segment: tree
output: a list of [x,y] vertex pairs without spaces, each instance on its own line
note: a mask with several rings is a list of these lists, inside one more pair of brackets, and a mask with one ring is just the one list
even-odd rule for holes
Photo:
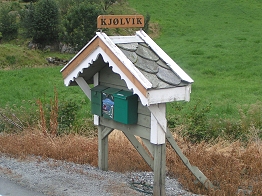
[[71,46],[75,47],[76,50],[80,50],[94,35],[97,28],[96,26],[96,22],[98,15],[102,14],[102,10],[98,8],[98,4],[91,4],[87,2],[83,2],[79,4],[77,4],[70,9],[67,14],[64,20],[63,21],[63,25],[65,29],[65,33],[63,34],[62,35],[62,40],[68,44],[72,45]]
[[34,25],[34,14],[35,8],[32,2],[30,2],[30,4],[25,6],[25,9],[21,10],[20,13],[20,21],[21,25],[25,32],[24,35],[27,37],[33,37]]
[[32,32],[33,42],[38,43],[42,45],[53,43],[57,41],[58,39],[59,14],[58,7],[55,1],[53,0],[41,0],[36,3],[33,16],[32,25]]
[[3,39],[8,40],[15,39],[18,35],[18,25],[16,21],[17,13],[15,12],[11,12],[11,10],[9,6],[3,6],[0,10],[0,31],[2,34]]
[[47,44],[51,44],[58,41],[59,25],[59,12],[58,7],[55,1],[56,0],[40,0],[36,3],[31,3],[25,6],[25,10],[24,8],[20,13],[21,19],[21,25],[24,29],[24,30],[26,37],[29,37],[33,39],[33,42],[38,44],[41,46],[43,46]]

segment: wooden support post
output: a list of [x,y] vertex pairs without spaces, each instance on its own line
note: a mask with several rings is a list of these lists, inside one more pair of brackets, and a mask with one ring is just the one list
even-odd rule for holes
[[154,178],[153,195],[156,196],[164,196],[166,195],[165,188],[165,182],[166,174],[165,170],[166,166],[166,144],[161,144],[159,145],[154,145]]
[[179,157],[180,157],[184,164],[192,173],[199,181],[200,182],[208,189],[213,188],[217,188],[215,187],[214,187],[211,181],[200,171],[198,167],[191,165],[191,164],[187,158],[183,153],[182,151],[177,144],[168,128],[167,130],[167,134],[166,135],[167,139],[171,145],[172,147],[176,152]]
[[99,169],[106,171],[108,170],[108,136],[113,130],[113,129],[106,127],[102,126],[98,126],[98,165]]
[[127,131],[123,131],[123,132],[127,138],[135,148],[142,157],[151,168],[153,171],[154,169],[154,163],[151,157],[150,156],[143,147],[133,134],[131,134]]

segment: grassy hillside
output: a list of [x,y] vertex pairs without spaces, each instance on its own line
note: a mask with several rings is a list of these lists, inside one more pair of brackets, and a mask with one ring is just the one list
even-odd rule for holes
[[192,87],[191,102],[187,105],[195,104],[196,100],[201,99],[205,104],[212,103],[212,108],[210,113],[213,117],[217,115],[229,118],[234,118],[238,116],[238,108],[255,103],[262,98],[262,90],[261,86],[262,78],[260,74],[262,67],[262,40],[261,36],[262,28],[261,13],[262,2],[253,0],[249,1],[229,1],[225,0],[201,1],[185,1],[181,0],[175,1],[171,0],[155,1],[145,0],[141,1],[137,0],[128,0],[129,4],[136,9],[139,13],[151,15],[151,21],[159,23],[161,30],[161,34],[156,40],[160,47],[166,51],[195,81]]
[[[202,133],[196,136],[201,138],[217,136],[222,132],[227,136],[235,133],[239,136],[246,133],[251,124],[261,129],[262,125],[262,114],[260,108],[262,108],[262,90],[260,86],[262,81],[260,74],[262,67],[261,58],[262,46],[262,39],[260,34],[262,29],[261,12],[262,1],[228,1],[224,0],[200,1],[165,0],[161,1],[140,0],[128,0],[129,8],[126,3],[120,4],[110,8],[112,13],[123,14],[131,14],[136,12],[143,15],[150,14],[151,18],[150,23],[154,25],[153,32],[149,32],[160,47],[186,71],[194,80],[192,87],[191,99],[190,103],[169,103],[167,109],[169,125],[171,128],[183,125],[192,126],[184,129],[195,136],[196,132]],[[74,55],[67,55],[48,52],[41,52],[37,50],[27,50],[24,39],[20,38],[9,43],[0,43],[0,83],[1,87],[0,102],[0,107],[11,106],[30,108],[28,103],[35,103],[39,98],[47,104],[54,95],[54,87],[56,87],[60,102],[71,99],[75,103],[86,103],[81,106],[80,117],[87,118],[90,105],[84,94],[78,87],[65,87],[59,70],[63,66],[53,67],[46,64],[46,56],[56,56],[68,60]],[[122,34],[128,33],[129,29]]]

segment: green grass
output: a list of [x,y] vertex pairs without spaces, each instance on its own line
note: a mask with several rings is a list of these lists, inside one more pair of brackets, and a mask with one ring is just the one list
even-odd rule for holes
[[[193,1],[171,0],[155,1],[145,0],[141,1],[137,0],[128,0],[129,4],[142,14],[150,13],[151,17],[151,22],[158,22],[161,28],[161,35],[155,40],[161,48],[189,74],[193,78],[194,82],[192,86],[191,101],[188,105],[194,105],[195,101],[200,99],[205,103],[212,103],[212,109],[210,114],[213,118],[218,115],[230,118],[234,118],[238,117],[238,108],[247,104],[251,104],[255,103],[262,98],[262,89],[260,85],[262,81],[261,73],[262,67],[262,39],[261,35],[262,29],[261,13],[262,2],[253,0],[249,1],[237,1],[215,0],[209,1],[203,0]],[[168,112],[173,113],[172,108]]]
[[82,116],[86,116],[91,113],[87,111],[90,106],[90,103],[88,99],[81,90],[80,88],[74,87],[65,87],[63,81],[62,76],[60,72],[61,66],[57,66],[55,67],[26,68],[11,70],[0,70],[0,84],[1,88],[0,99],[0,108],[6,107],[7,105],[11,108],[17,108],[21,107],[30,109],[35,107],[38,99],[45,104],[50,104],[50,101],[54,99],[54,94],[56,90],[59,102],[73,101],[75,103],[80,104],[82,109],[81,114]]
[[[156,1],[144,0],[128,0],[128,4],[124,2],[116,5],[110,12],[118,14],[131,14],[136,13],[145,15],[149,13],[151,17],[151,22],[160,28],[160,34],[155,38],[157,30],[153,32],[156,43],[193,78],[191,101],[187,103],[168,103],[167,116],[174,122],[189,118],[188,115],[199,115],[199,120],[194,123],[205,122],[206,115],[209,121],[217,120],[216,124],[220,124],[219,119],[238,121],[241,117],[239,110],[247,116],[251,108],[260,108],[262,97],[261,78],[262,60],[262,26],[261,13],[262,2],[253,0],[249,1],[244,0],[238,1],[214,0],[210,1],[204,0],[175,1],[171,0]],[[78,115],[84,118],[90,115],[90,103],[79,87],[65,87],[60,72],[62,66],[50,67],[46,62],[46,57],[55,56],[68,60],[74,56],[50,52],[43,52],[36,50],[28,50],[25,45],[27,41],[20,38],[0,45],[0,83],[1,87],[0,102],[0,107],[11,106],[22,107],[28,107],[40,97],[46,104],[54,95],[54,87],[57,88],[59,101],[73,100],[81,105],[82,109]],[[117,29],[108,31],[109,35],[113,33],[127,35],[132,29],[122,30]],[[196,104],[200,109],[197,113],[191,114]],[[259,117],[257,124],[261,124],[262,114],[258,112]],[[205,109],[211,103],[211,111]],[[207,114],[201,114],[201,107]],[[132,8],[125,8],[129,4]],[[217,132],[224,128],[217,128]],[[232,124],[236,127],[240,124]]]

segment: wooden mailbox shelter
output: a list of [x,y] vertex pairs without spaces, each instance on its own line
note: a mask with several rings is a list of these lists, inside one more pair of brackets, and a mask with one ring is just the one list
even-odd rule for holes
[[[166,165],[165,160],[166,138],[174,148],[185,164],[203,184],[208,182],[207,187],[212,185],[202,173],[196,167],[192,166],[180,150],[167,127],[166,112],[166,103],[176,101],[190,101],[191,84],[194,82],[147,34],[141,30],[132,36],[108,36],[102,32],[97,32],[93,39],[77,53],[61,71],[66,86],[71,86],[78,85],[91,101],[98,113],[94,112],[94,124],[98,126],[99,136],[99,169],[108,170],[108,136],[114,129],[121,130],[137,150],[154,172],[154,195],[165,195],[165,169]],[[131,113],[132,120],[126,122],[107,116],[103,113],[106,106],[99,99],[104,97],[106,89],[111,91],[112,96],[115,97],[115,104],[112,111],[116,114],[130,117],[128,108],[136,108],[135,113]],[[126,96],[124,101],[132,106],[123,109],[122,105],[117,105],[117,99],[119,99],[119,95]],[[140,137],[150,153],[147,152],[135,136]],[[137,100],[129,103],[128,97],[133,95],[137,96]],[[134,115],[137,115],[134,121]]]

